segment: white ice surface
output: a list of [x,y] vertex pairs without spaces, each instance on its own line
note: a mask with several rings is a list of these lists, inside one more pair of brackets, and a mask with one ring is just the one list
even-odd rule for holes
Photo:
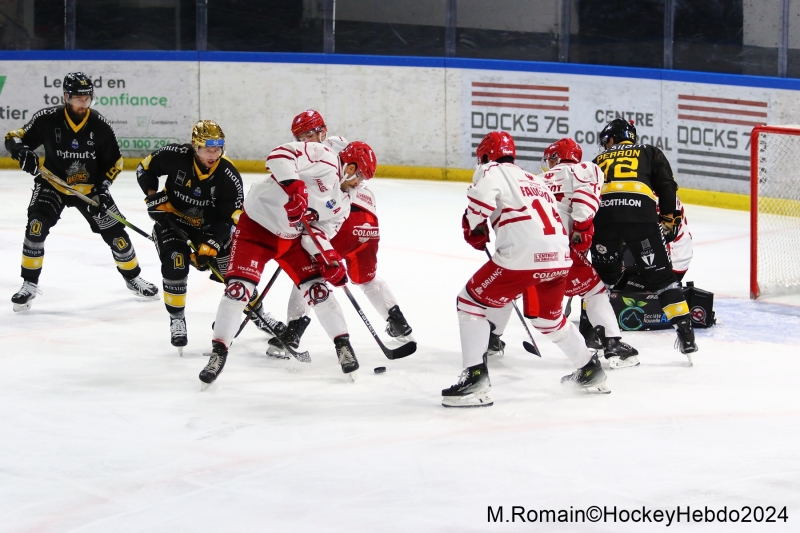
[[[494,407],[460,410],[442,408],[440,390],[454,383],[462,367],[454,297],[485,258],[462,241],[460,223],[466,184],[373,179],[380,211],[382,237],[379,273],[392,287],[420,345],[417,353],[405,360],[387,361],[344,296],[338,292],[362,369],[355,384],[342,374],[330,342],[315,319],[302,341],[314,361],[310,364],[266,358],[264,337],[250,325],[233,345],[227,366],[216,384],[202,394],[197,376],[204,365],[221,286],[192,271],[187,308],[189,344],[182,359],[169,344],[168,317],[161,301],[143,301],[131,295],[114,268],[110,252],[74,209],[67,209],[48,239],[40,295],[29,312],[13,313],[9,297],[20,287],[19,263],[31,178],[20,172],[0,172],[0,293],[7,304],[0,306],[0,532],[249,532],[664,531],[667,523],[487,524],[487,506],[504,506],[507,520],[514,504],[529,509],[585,509],[592,505],[655,510],[788,506],[788,521],[769,524],[673,524],[666,530],[739,531],[800,531],[800,396],[797,385],[800,306],[748,301],[748,213],[687,205],[695,241],[695,257],[686,279],[714,293],[720,326],[697,332],[699,350],[692,369],[674,348],[672,331],[627,333],[624,338],[640,350],[641,368],[609,372],[610,396],[573,396],[562,392],[558,379],[572,371],[566,358],[537,333],[542,360],[521,349],[526,334],[514,316],[505,334],[506,357],[490,362]],[[150,225],[133,173],[124,172],[111,190],[126,217],[149,231]],[[145,278],[160,285],[159,265],[152,244],[131,232]],[[290,284],[284,275],[266,298],[266,308],[283,319]],[[381,320],[358,289],[353,291],[381,333]],[[386,374],[373,374],[375,366],[387,366]]]

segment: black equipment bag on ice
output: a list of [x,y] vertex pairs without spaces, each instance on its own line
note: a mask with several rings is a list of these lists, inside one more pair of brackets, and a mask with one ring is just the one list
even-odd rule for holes
[[[627,289],[622,291],[612,290],[610,294],[610,300],[621,329],[628,331],[671,329],[672,325],[663,313],[657,295],[651,292]],[[707,328],[713,326],[716,322],[713,306],[713,293],[695,287],[693,282],[687,282],[682,289],[690,311],[693,327],[698,328]]]

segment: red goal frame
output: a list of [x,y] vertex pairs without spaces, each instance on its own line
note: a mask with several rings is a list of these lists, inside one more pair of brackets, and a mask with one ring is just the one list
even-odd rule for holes
[[758,192],[759,188],[758,177],[758,137],[760,133],[770,133],[800,136],[800,130],[796,127],[787,127],[762,125],[754,127],[750,136],[750,259],[750,299],[757,299],[761,293],[758,283],[758,243],[757,239],[758,219]]

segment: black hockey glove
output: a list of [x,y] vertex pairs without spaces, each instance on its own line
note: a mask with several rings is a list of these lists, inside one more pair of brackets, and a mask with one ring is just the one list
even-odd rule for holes
[[167,194],[165,191],[160,191],[146,196],[145,200],[148,211],[148,214],[152,220],[159,224],[165,224],[168,215],[174,211]]
[[198,248],[197,252],[192,252],[190,255],[191,262],[195,265],[198,270],[203,271],[208,269],[210,260],[216,257],[221,250],[221,246],[215,238],[211,236],[206,236],[204,240]]
[[675,213],[666,215],[663,214],[659,215],[660,223],[662,228],[662,232],[667,243],[673,242],[677,236],[680,230],[680,226],[682,222],[682,216],[680,211],[676,211]]
[[88,209],[90,214],[94,216],[105,213],[112,202],[110,194],[108,190],[109,181],[105,181],[102,186],[101,186],[95,190],[95,194],[91,198],[99,205],[95,206],[89,204]]
[[17,159],[22,170],[34,176],[39,175],[39,162],[37,154],[28,148],[23,148],[17,152],[15,159]]

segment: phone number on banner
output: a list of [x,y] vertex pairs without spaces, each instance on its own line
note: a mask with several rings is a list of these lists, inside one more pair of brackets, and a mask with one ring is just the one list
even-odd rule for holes
[[180,143],[180,140],[176,138],[152,138],[148,137],[140,138],[134,138],[122,137],[117,139],[121,150],[154,150],[172,143]]

